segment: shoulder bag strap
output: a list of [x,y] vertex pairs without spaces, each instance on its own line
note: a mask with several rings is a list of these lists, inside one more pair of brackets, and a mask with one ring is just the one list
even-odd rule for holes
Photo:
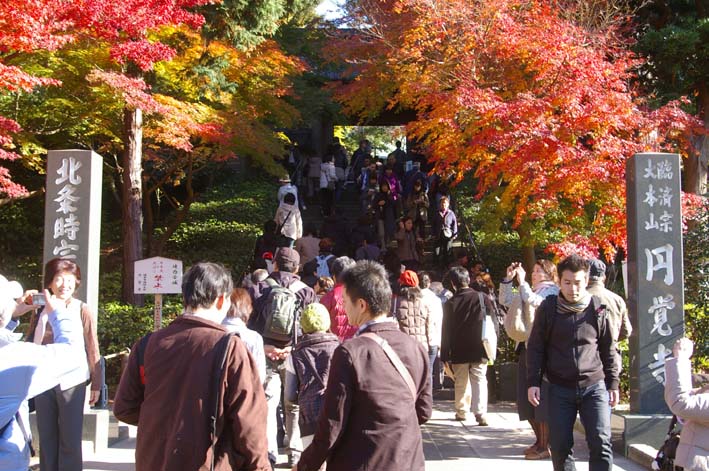
[[214,347],[215,357],[212,372],[212,401],[209,422],[209,427],[211,443],[211,451],[210,470],[214,471],[215,467],[215,461],[216,445],[219,437],[217,432],[217,424],[220,405],[223,399],[221,387],[222,379],[226,366],[227,355],[232,337],[239,335],[235,333],[225,333]]
[[140,378],[140,382],[144,387],[146,383],[145,372],[145,351],[152,332],[142,337],[139,342],[137,346],[137,358]]
[[477,292],[483,321],[485,321],[487,315],[487,311],[486,306],[484,300],[483,293],[479,291]]
[[291,215],[291,212],[293,211],[289,211],[285,219],[282,223],[278,225],[276,234],[282,235],[282,231],[284,227]]
[[417,390],[413,379],[407,368],[405,366],[400,358],[387,341],[378,335],[371,332],[360,334],[360,336],[373,341],[380,346],[406,383],[412,398],[414,402],[416,402],[417,396]]

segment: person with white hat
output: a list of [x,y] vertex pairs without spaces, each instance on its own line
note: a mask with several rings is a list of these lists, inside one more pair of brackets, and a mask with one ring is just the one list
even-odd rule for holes
[[304,205],[302,205],[300,200],[297,186],[292,184],[290,176],[286,175],[279,179],[279,184],[281,185],[278,190],[277,197],[279,204],[283,203],[284,198],[287,194],[292,193],[295,197],[295,206],[302,210],[306,209]]
[[12,317],[20,315],[28,310],[23,302],[37,292],[23,292],[18,282],[10,282],[0,274],[0,469],[7,471],[24,471],[28,469],[30,456],[34,454],[29,425],[29,414],[27,400],[57,385],[62,376],[72,371],[84,356],[82,334],[61,302],[46,289],[44,293],[48,315],[48,322],[51,326],[54,337],[54,343],[49,345],[40,345],[18,341],[21,336],[12,332]]

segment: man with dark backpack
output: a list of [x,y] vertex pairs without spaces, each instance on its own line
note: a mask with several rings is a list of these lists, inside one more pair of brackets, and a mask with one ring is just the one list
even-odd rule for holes
[[[277,411],[282,389],[285,382],[285,362],[299,336],[298,327],[299,317],[304,307],[316,301],[316,296],[314,290],[303,283],[296,274],[300,261],[300,256],[296,250],[289,248],[280,248],[275,255],[274,270],[267,279],[260,283],[260,295],[254,302],[254,311],[249,321],[249,327],[263,336],[267,365],[266,377],[264,384],[268,406],[268,432],[269,450],[276,448],[277,425]],[[287,399],[284,402],[285,427],[288,440],[285,446],[288,450],[289,462],[296,462],[302,449],[298,425],[298,406]]]
[[231,276],[223,266],[212,263],[197,263],[184,275],[182,287],[185,312],[168,326],[154,333],[146,340],[139,340],[132,350],[115,397],[114,414],[121,421],[138,426],[135,461],[137,470],[169,470],[179,471],[247,469],[261,471],[271,471],[267,453],[266,424],[267,407],[257,367],[242,341],[235,335],[229,335],[221,323],[230,306],[230,294],[233,288]]
[[615,354],[615,345],[605,306],[586,290],[589,280],[589,262],[574,254],[559,262],[560,296],[548,296],[537,309],[527,347],[527,375],[528,399],[535,408],[540,405],[541,384],[543,376],[549,382],[548,397],[543,398],[547,405],[554,404],[547,409],[550,437],[550,446],[554,471],[567,471],[575,469],[573,454],[573,427],[578,413],[584,426],[589,450],[589,470],[594,471],[610,471],[613,467],[613,455],[611,447],[610,408],[617,404],[619,397],[619,374]]

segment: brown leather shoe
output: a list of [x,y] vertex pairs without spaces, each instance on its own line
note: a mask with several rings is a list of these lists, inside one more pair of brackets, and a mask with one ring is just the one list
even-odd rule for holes
[[550,452],[549,450],[545,450],[539,451],[540,450],[536,450],[526,455],[525,454],[525,459],[530,460],[542,460],[550,458]]
[[534,452],[535,454],[538,450],[536,442],[525,449],[523,453],[525,455],[527,455]]

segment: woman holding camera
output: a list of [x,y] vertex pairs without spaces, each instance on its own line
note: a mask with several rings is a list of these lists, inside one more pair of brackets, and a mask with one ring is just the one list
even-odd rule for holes
[[665,359],[665,369],[666,377],[664,397],[666,402],[672,413],[683,420],[683,426],[675,456],[674,465],[688,471],[697,471],[709,469],[709,386],[698,388],[692,388],[691,359],[694,344],[688,338],[682,338],[677,340],[673,347],[673,357]]
[[[534,444],[526,448],[524,452],[526,459],[533,460],[545,459],[550,457],[549,444],[549,432],[544,401],[535,409],[527,399],[526,368],[526,345],[534,320],[535,312],[537,308],[547,296],[559,294],[557,269],[553,263],[547,260],[538,260],[535,264],[531,275],[532,281],[531,288],[525,279],[526,273],[520,262],[512,263],[507,269],[506,277],[500,284],[499,300],[500,304],[508,308],[504,323],[505,330],[510,338],[518,342],[516,352],[518,356],[518,376],[517,407],[520,420],[528,420],[535,434],[536,440]],[[513,285],[517,286],[517,292],[513,291]]]
[[[40,444],[40,471],[71,470],[81,470],[83,463],[81,441],[82,443],[83,416],[87,381],[91,380],[89,404],[93,405],[97,402],[102,385],[100,373],[100,356],[94,315],[85,303],[73,297],[81,281],[81,273],[77,264],[72,260],[56,258],[49,261],[45,267],[45,287],[57,298],[57,302],[64,303],[72,318],[82,330],[86,360],[77,364],[75,369],[62,377],[58,386],[43,393],[35,398]],[[50,326],[47,322],[47,313],[42,309],[32,316],[29,329],[28,340],[38,345],[53,343],[53,335]]]

